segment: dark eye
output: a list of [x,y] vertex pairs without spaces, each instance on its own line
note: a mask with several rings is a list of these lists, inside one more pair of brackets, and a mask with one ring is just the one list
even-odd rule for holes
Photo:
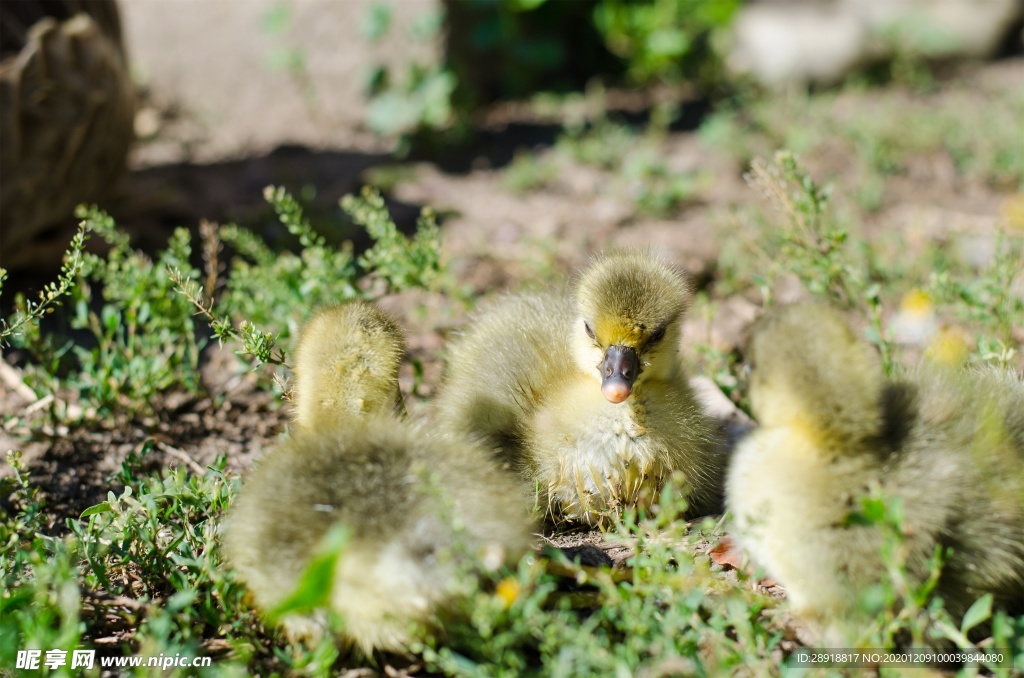
[[587,334],[591,339],[595,339],[595,335],[593,329],[588,321],[584,321],[584,327]]
[[650,336],[648,340],[648,344],[654,344],[660,341],[664,337],[666,329],[665,327],[660,327],[653,332]]

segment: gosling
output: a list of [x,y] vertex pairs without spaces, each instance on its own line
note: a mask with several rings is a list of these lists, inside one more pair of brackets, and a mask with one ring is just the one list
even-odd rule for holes
[[528,490],[537,492],[554,520],[600,524],[617,517],[625,507],[650,505],[663,481],[676,472],[683,477],[692,513],[714,512],[722,499],[723,459],[716,429],[697,402],[679,356],[680,321],[693,296],[684,276],[652,255],[642,252],[622,252],[599,256],[580,274],[574,290],[509,296],[478,318],[449,346],[444,387],[437,407],[442,424],[458,434],[479,437],[497,452],[500,461],[524,479]]
[[[402,352],[382,348],[402,345],[400,327],[372,305],[359,303],[318,314],[305,326],[298,354],[298,427],[249,473],[227,519],[223,539],[226,558],[249,588],[258,609],[272,622],[279,623],[289,641],[316,642],[330,630],[328,610],[286,613],[278,618],[275,612],[295,591],[310,563],[339,527],[348,534],[336,560],[326,605],[342,619],[341,640],[368,655],[376,650],[404,653],[426,628],[435,626],[459,595],[474,585],[469,573],[514,562],[530,548],[532,527],[518,488],[482,451],[463,439],[431,434],[394,416],[389,405]],[[315,386],[323,387],[326,398],[308,391]]]
[[824,626],[831,638],[841,638],[859,619],[858,592],[884,580],[887,572],[879,551],[884,540],[880,527],[856,520],[861,497],[875,493],[901,506],[908,572],[919,584],[929,575],[928,561],[938,547],[952,549],[936,588],[950,613],[959,618],[980,595],[992,593],[997,605],[1010,608],[1024,604],[1024,385],[1016,375],[991,369],[958,370],[925,365],[892,382],[885,379],[872,349],[859,339],[836,310],[816,302],[779,308],[756,322],[748,349],[751,406],[761,426],[737,448],[727,478],[727,501],[741,543],[753,559],[784,587],[794,612]]
[[398,384],[398,375],[405,348],[404,333],[396,320],[373,304],[363,301],[354,301],[346,304],[323,309],[307,321],[301,330],[294,352],[295,394],[294,399],[296,424],[301,428],[313,429],[333,423],[335,419],[349,419],[367,414],[404,413],[404,406]]

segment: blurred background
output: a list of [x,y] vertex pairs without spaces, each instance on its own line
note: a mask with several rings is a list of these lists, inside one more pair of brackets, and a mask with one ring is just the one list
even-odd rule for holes
[[739,246],[773,229],[769,206],[743,179],[753,160],[784,148],[795,151],[820,183],[833,185],[834,220],[870,241],[876,268],[898,266],[889,276],[921,280],[938,255],[974,271],[992,263],[999,232],[1022,228],[1024,169],[1024,60],[1021,55],[1024,0],[246,0],[4,0],[2,11],[0,214],[0,265],[12,270],[14,288],[31,291],[53,277],[75,226],[74,205],[98,202],[146,252],[162,248],[175,226],[196,230],[203,219],[253,227],[275,248],[296,247],[261,196],[264,185],[283,185],[302,200],[318,229],[334,242],[352,240],[357,251],[369,242],[337,205],[340,197],[367,183],[382,190],[400,227],[408,231],[424,204],[439,211],[445,254],[469,296],[531,279],[547,280],[607,245],[651,245],[686,267],[720,302],[709,342],[731,350],[740,328],[752,317],[757,288],[784,299],[797,294],[784,276],[764,276],[772,255]]
[[[612,184],[625,184],[626,204],[639,193],[642,210],[668,216],[740,172],[748,156],[798,135],[830,134],[794,120],[757,121],[749,109],[781,97],[789,102],[813,92],[834,96],[852,83],[880,106],[860,114],[888,120],[896,137],[915,135],[914,113],[935,113],[934,106],[914,107],[983,60],[998,60],[977,76],[1013,98],[1024,85],[1020,59],[1022,0],[581,0],[148,0],[116,3],[102,0],[6,0],[2,6],[2,201],[0,205],[0,265],[15,269],[57,266],[68,239],[74,204],[98,201],[143,243],[165,241],[167,227],[213,220],[258,218],[262,185],[278,182],[300,191],[340,219],[336,198],[363,182],[380,183],[397,201],[446,201],[450,192],[482,205],[441,205],[461,214],[480,209],[476,228],[498,230],[520,205],[537,236],[557,235],[561,211],[584,211],[589,222],[620,222],[631,216]],[[465,177],[510,166],[509,182],[543,190],[545,183],[572,183],[572,194],[537,209],[488,197],[488,188]],[[595,177],[589,169],[564,173],[530,165],[538,149],[576,143],[575,158],[600,169],[622,163],[620,175]],[[665,133],[648,158],[634,159],[635,144],[606,129],[607,140],[586,135],[608,123],[623,123],[632,134],[654,127]],[[409,159],[429,162],[429,170],[463,177],[453,183],[407,182],[402,172],[366,173]],[[727,167],[684,134],[691,132],[739,159],[740,167]],[[978,97],[973,120],[980,125],[994,112]],[[888,93],[894,87],[908,94],[905,109]],[[1019,186],[1019,174],[1000,177],[1002,187]],[[881,187],[853,184],[849,191],[881,193]],[[851,164],[836,147],[832,167]],[[1005,138],[1007,150],[1021,151],[1020,139]],[[826,117],[850,114],[851,102]],[[596,198],[588,209],[577,204],[584,198]]]

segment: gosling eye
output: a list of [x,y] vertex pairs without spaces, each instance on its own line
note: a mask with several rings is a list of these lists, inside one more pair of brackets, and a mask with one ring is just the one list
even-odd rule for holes
[[667,329],[663,326],[655,330],[649,337],[647,343],[649,345],[655,344],[663,339],[665,335],[666,330]]
[[596,341],[595,334],[589,322],[585,320],[584,323],[584,327],[587,334],[591,339]]

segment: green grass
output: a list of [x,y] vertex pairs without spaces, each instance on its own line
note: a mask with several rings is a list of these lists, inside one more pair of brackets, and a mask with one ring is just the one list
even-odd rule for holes
[[[683,172],[672,169],[665,160],[662,148],[673,113],[671,109],[656,110],[650,124],[643,128],[612,122],[602,110],[591,120],[575,120],[567,123],[559,136],[553,149],[535,154],[519,153],[503,176],[505,188],[515,193],[524,193],[541,189],[558,189],[560,173],[576,166],[590,168],[599,172],[604,190],[632,208],[638,216],[664,218],[674,214],[697,197],[708,182],[707,177],[695,172]],[[601,108],[603,102],[599,90],[586,104],[587,108]]]
[[[14,315],[0,323],[0,342],[24,349],[22,375],[37,395],[55,397],[46,409],[2,415],[5,428],[38,438],[62,425],[68,437],[101,435],[119,423],[144,432],[117,472],[103,478],[92,508],[73,516],[35,483],[16,453],[0,483],[0,667],[12,666],[17,650],[96,648],[106,655],[155,654],[214,657],[209,673],[330,675],[372,662],[326,642],[312,649],[288,644],[256,616],[236,575],[220,561],[218,522],[240,486],[223,456],[202,470],[155,468],[151,419],[174,419],[164,400],[177,392],[218,402],[223,393],[207,393],[198,367],[212,337],[238,354],[240,370],[255,370],[259,386],[280,396],[288,391],[288,345],[306,310],[320,304],[453,284],[444,274],[436,219],[428,209],[412,238],[398,232],[379,195],[371,191],[342,200],[343,209],[376,243],[360,256],[321,237],[292,196],[271,186],[265,196],[300,246],[294,251],[274,252],[259,235],[239,225],[202,226],[198,241],[180,229],[154,258],[136,251],[104,212],[87,207],[59,278],[34,300],[18,299]],[[947,154],[960,178],[1002,195],[1021,188],[1024,172],[1008,132],[1023,103],[1017,94],[984,92],[993,124],[973,125],[967,94],[910,96],[905,91],[847,92],[766,100],[711,118],[701,133],[706,143],[744,160],[752,199],[734,209],[734,224],[745,235],[729,238],[711,283],[691,311],[712,320],[721,301],[737,293],[771,304],[782,279],[794,279],[805,293],[832,300],[857,317],[889,368],[917,357],[893,339],[892,320],[905,296],[920,291],[936,315],[974,337],[962,359],[1020,369],[1024,300],[1014,291],[1024,250],[1024,235],[1006,220],[990,261],[979,266],[958,258],[950,242],[933,242],[910,259],[899,237],[861,227],[861,219],[881,209],[894,185],[920,155]],[[470,587],[441,633],[426,634],[411,659],[376,657],[378,665],[410,662],[432,673],[456,675],[702,675],[786,673],[796,644],[783,604],[764,594],[747,573],[726,576],[704,553],[729,527],[712,521],[689,525],[678,519],[684,508],[668,487],[649,515],[628,515],[605,538],[636,549],[625,570],[603,571],[531,557]],[[599,169],[641,214],[672,215],[690,198],[695,177],[672,174],[657,153],[668,132],[661,122],[640,130],[599,120],[569,126],[548,155],[523,156],[506,171],[508,191],[542,190],[555,184],[565,162]],[[882,497],[864,497],[860,517],[887,533],[889,579],[863,597],[877,622],[849,641],[864,647],[886,647],[902,636],[922,642],[930,632],[964,648],[972,626],[991,628],[985,647],[1009,648],[1015,672],[1024,672],[1024,618],[1011,618],[980,601],[961,624],[949,619],[931,593],[935,579],[909,584],[901,554],[900,508]],[[747,401],[741,354],[699,344],[691,354],[735,402]],[[825,181],[798,158],[821,156],[831,143],[850,153],[852,171]],[[86,237],[103,238],[111,247],[105,256],[83,253]],[[63,302],[65,320],[40,329],[39,319]],[[944,556],[937,552],[932,573],[937,576]]]
[[[216,339],[231,344],[250,369],[287,366],[286,344],[307,308],[434,285],[441,273],[435,216],[426,209],[412,239],[399,233],[379,194],[368,190],[342,200],[341,207],[371,235],[374,245],[357,258],[347,247],[333,248],[308,223],[299,204],[285,191],[271,187],[264,194],[288,230],[300,241],[300,253],[272,252],[258,236],[235,225],[201,228],[209,288],[224,288],[211,296],[194,280],[202,274],[190,265],[192,243],[188,230],[178,229],[156,261],[133,249],[110,217],[94,207],[80,209],[81,225],[58,281],[44,289],[38,301],[18,300],[17,312],[0,326],[2,340],[28,349],[37,360],[25,368],[26,380],[38,394],[57,394],[49,409],[29,415],[4,415],[4,425],[38,430],[45,419],[57,419],[74,431],[107,428],[111,420],[145,427],[166,394],[201,392],[197,358],[205,340],[193,321],[196,314],[207,320]],[[220,459],[200,475],[183,470],[143,471],[156,441],[149,436],[108,481],[107,499],[78,515],[60,515],[50,510],[17,454],[9,454],[12,477],[0,477],[0,566],[5,591],[0,600],[0,667],[13,666],[18,648],[71,649],[95,646],[107,654],[214,656],[261,673],[300,670],[326,673],[338,652],[328,645],[313,651],[276,644],[244,601],[244,590],[220,561],[217,540],[220,517],[237,490],[238,480]],[[63,335],[40,332],[38,318],[69,297],[74,302],[67,325],[92,337],[78,345]],[[87,236],[97,234],[111,245],[106,256],[82,253]],[[222,275],[216,275],[223,242],[237,252]],[[273,390],[275,373],[262,369],[261,385]]]
[[[1005,190],[1024,190],[1024,141],[1016,130],[1024,113],[1024,95],[1015,90],[966,82],[954,82],[925,94],[903,87],[876,89],[851,86],[814,96],[792,93],[760,98],[732,107],[726,106],[703,123],[700,132],[707,145],[725,150],[746,162],[784,147],[804,156],[825,153],[848,159],[854,177],[846,188],[867,213],[878,209],[885,201],[890,178],[907,174],[913,160],[926,156],[947,159],[960,177]],[[979,104],[985,109],[985,125],[978,125]]]
[[833,214],[829,206],[829,190],[819,185],[791,152],[782,151],[771,163],[755,158],[746,177],[772,207],[775,214],[756,213],[751,219],[748,239],[726,257],[732,286],[757,286],[766,305],[771,305],[780,275],[793,276],[807,292],[859,312],[867,323],[866,337],[878,348],[887,373],[901,359],[887,323],[887,309],[891,312],[908,295],[924,289],[935,314],[967,329],[977,340],[967,356],[970,360],[1020,369],[1020,341],[1013,330],[1024,325],[1024,299],[1012,290],[1024,256],[1024,234],[1011,232],[1004,223],[994,235],[992,261],[979,269],[957,261],[941,248],[931,250],[923,266],[908,270],[903,250],[887,251]]

